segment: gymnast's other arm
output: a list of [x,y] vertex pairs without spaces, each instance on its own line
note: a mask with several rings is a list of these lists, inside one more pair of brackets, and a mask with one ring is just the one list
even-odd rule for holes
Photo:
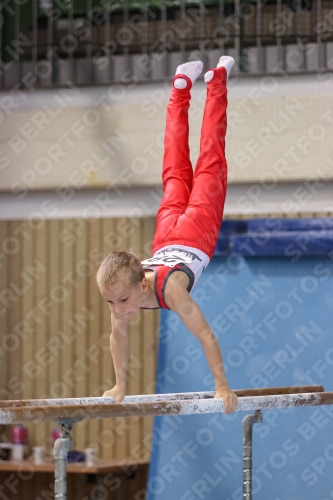
[[105,392],[102,396],[106,397],[113,397],[118,404],[124,399],[126,392],[126,377],[129,354],[129,342],[128,323],[125,317],[112,312],[111,315],[111,325],[112,329],[110,337],[110,349],[115,371],[116,383],[114,387],[110,390]]
[[168,280],[165,292],[165,299],[168,307],[179,315],[183,323],[194,336],[198,338],[205,352],[206,358],[214,378],[216,390],[215,398],[223,398],[224,406],[225,413],[230,413],[236,410],[238,404],[238,400],[236,395],[229,387],[224,368],[222,354],[217,340],[198,306],[187,291],[188,279],[184,272],[174,272]]

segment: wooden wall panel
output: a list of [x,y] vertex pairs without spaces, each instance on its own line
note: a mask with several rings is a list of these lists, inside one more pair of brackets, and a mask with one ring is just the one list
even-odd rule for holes
[[3,342],[3,347],[6,349],[8,357],[7,372],[7,379],[9,392],[13,395],[12,387],[22,380],[22,349],[20,345],[19,339],[15,332],[15,328],[22,313],[22,286],[20,274],[22,270],[22,258],[23,254],[22,247],[22,236],[19,231],[20,221],[13,221],[9,223],[9,237],[13,243],[10,245],[11,251],[8,261],[8,269],[9,273],[8,277],[7,286],[9,300],[8,330]]
[[[22,298],[22,314],[17,323],[20,327],[16,330],[20,332],[23,370],[22,377],[23,394],[18,398],[26,399],[34,394],[34,387],[35,381],[38,376],[39,363],[35,363],[36,348],[35,347],[36,337],[35,327],[36,323],[33,317],[34,308],[36,303],[35,284],[31,271],[35,264],[34,260],[36,257],[36,244],[37,246],[36,233],[33,224],[26,222],[22,222],[22,226],[24,237],[22,242],[23,248],[23,270],[24,280],[28,286]],[[31,442],[37,443],[37,426],[33,424],[25,425],[28,429]],[[42,443],[38,442],[39,446]]]
[[[2,333],[1,338],[8,330],[8,326],[7,322],[8,310],[5,299],[5,292],[7,287],[8,275],[8,268],[7,261],[8,257],[6,249],[7,228],[8,224],[4,221],[0,221],[0,292],[1,296],[0,301],[0,330]],[[8,399],[7,384],[7,363],[8,361],[6,353],[1,342],[0,353],[0,391],[1,399]]]
[[[7,229],[8,225],[5,221],[0,221],[0,298],[0,324],[1,340],[8,330],[7,318],[8,316],[8,308],[3,297],[7,287],[8,275],[8,267],[7,262],[8,256],[6,250]],[[10,398],[11,395],[8,392],[7,385],[8,381],[7,376],[7,367],[8,357],[1,341],[0,350],[0,398],[5,400]],[[8,439],[8,429],[4,426],[0,426],[0,438],[2,442]]]
[[[74,391],[76,396],[82,396],[88,393],[88,381],[89,373],[86,371],[87,361],[86,351],[88,346],[86,341],[94,339],[88,339],[87,325],[90,321],[88,317],[89,313],[87,291],[87,280],[90,276],[87,272],[87,242],[90,220],[78,220],[73,227],[73,231],[76,235],[72,265],[73,276],[76,286],[74,295],[73,314],[71,320],[75,334],[73,357],[69,363],[73,371],[73,377],[75,381]],[[88,432],[89,424],[86,420],[80,422],[75,426],[74,441],[74,445],[76,449],[83,450],[86,446],[86,436]]]
[[66,299],[59,303],[59,325],[64,339],[62,342],[64,348],[61,353],[59,361],[59,371],[57,375],[57,380],[54,384],[53,388],[53,392],[61,397],[74,397],[75,393],[74,366],[75,357],[74,352],[75,337],[79,334],[75,328],[73,320],[75,312],[75,302],[78,285],[75,278],[75,251],[76,235],[73,229],[73,221],[69,220],[60,221],[59,228],[59,278],[57,286],[61,287],[64,291]]
[[[110,311],[106,302],[101,298],[95,279],[96,272],[100,263],[109,252],[133,249],[141,258],[149,256],[149,245],[152,239],[155,225],[154,218],[140,219],[57,220],[0,222],[0,267],[0,291],[2,299],[7,288],[13,288],[13,301],[5,308],[0,300],[0,323],[2,338],[11,333],[19,340],[17,348],[5,352],[0,359],[0,383],[1,397],[20,398],[100,396],[116,382],[109,347],[110,325]],[[145,438],[152,431],[152,418],[142,419],[127,419],[83,421],[74,426],[74,448],[83,450],[87,446],[99,446],[99,457],[121,459],[129,456],[146,458],[149,454]],[[158,322],[158,312],[144,312],[130,325],[131,347],[127,394],[133,394],[153,391],[156,362],[156,329]],[[51,452],[51,431],[57,424],[28,425],[31,445],[45,445],[45,451]],[[15,394],[3,392],[11,380],[16,380]],[[12,242],[10,254],[2,252],[6,242]]]
[[[88,248],[87,260],[90,265],[88,270],[89,274],[87,281],[88,286],[87,305],[90,313],[94,316],[94,320],[88,322],[87,329],[87,339],[86,344],[89,351],[86,362],[89,373],[87,392],[92,395],[96,393],[100,384],[100,362],[102,355],[101,349],[99,347],[99,341],[102,330],[101,329],[102,320],[101,313],[101,300],[98,289],[96,285],[95,276],[100,263],[98,258],[100,249],[101,231],[102,224],[99,218],[91,221],[88,227],[87,240],[87,250]],[[98,454],[101,455],[99,441],[99,420],[91,420],[89,423],[89,432],[86,433],[86,447],[98,447]],[[93,334],[97,331],[97,335]]]
[[[37,312],[38,320],[36,325],[35,338],[35,355],[43,357],[43,350],[48,340],[48,325],[47,316],[43,310],[44,298],[50,293],[49,288],[49,277],[50,266],[48,257],[49,233],[50,224],[49,221],[36,221],[37,228],[36,235],[36,251],[34,260],[41,270],[37,275],[35,286],[35,302],[34,307],[37,307]],[[47,384],[46,366],[41,365],[41,371],[35,379],[33,389],[34,398],[41,398],[49,392],[49,388]],[[48,437],[47,432],[47,424],[43,423],[38,426],[38,434],[37,445],[43,445],[46,441]]]
[[[101,323],[101,331],[104,339],[101,362],[101,390],[100,396],[104,391],[109,390],[115,385],[115,375],[113,365],[111,359],[109,341],[111,329],[111,315],[109,307],[106,301],[102,300],[101,305],[102,322]],[[104,419],[100,421],[100,428],[99,432],[100,440],[105,442],[105,446],[101,447],[101,456],[104,458],[109,457],[115,459],[117,456],[116,422],[111,419]],[[102,253],[101,257],[101,261],[111,252],[116,248],[114,235],[115,229],[116,219],[104,219],[103,223],[101,249]]]
[[[47,348],[48,375],[47,386],[48,393],[47,397],[51,397],[58,392],[59,382],[59,375],[61,373],[61,362],[64,344],[61,340],[62,323],[61,318],[61,305],[58,301],[50,300],[50,314],[48,319],[49,337],[49,344]],[[62,248],[59,242],[60,234],[62,230],[62,221],[54,220],[49,222],[48,263],[49,268],[48,295],[49,295],[62,286],[61,277],[61,254]],[[47,429],[47,444],[46,448],[50,453],[52,445],[52,429],[58,426],[52,422]]]

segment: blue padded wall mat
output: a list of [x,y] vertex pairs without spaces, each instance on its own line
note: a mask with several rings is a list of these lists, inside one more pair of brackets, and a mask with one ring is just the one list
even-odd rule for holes
[[284,255],[291,258],[295,261],[303,255],[327,255],[333,250],[333,230],[331,231],[321,231],[320,235],[313,237],[309,236],[304,232],[278,232],[274,233],[254,232],[247,233],[243,235],[231,235],[229,239],[231,246],[233,252],[248,256],[279,256]]
[[[192,295],[201,308],[218,339],[223,353],[229,382],[232,388],[318,384],[323,384],[327,391],[333,391],[333,259],[323,256],[310,257],[303,255],[295,262],[285,257],[260,257],[248,258],[238,254],[229,254],[214,258],[201,277]],[[148,482],[148,500],[242,500],[242,419],[245,413],[235,413],[231,415],[215,414],[195,416],[168,416],[155,418],[153,436],[151,463]],[[263,423],[254,425],[253,440],[253,500],[333,500],[333,406],[322,407],[263,411]],[[214,390],[214,384],[200,344],[185,328],[176,314],[163,310],[161,316],[157,381],[157,393]]]
[[293,257],[296,261],[301,255],[327,255],[333,251],[333,218],[301,219],[273,219],[254,219],[246,221],[240,220],[227,220],[223,222],[215,251],[215,255],[221,255],[232,252],[250,256],[260,256],[265,255]]

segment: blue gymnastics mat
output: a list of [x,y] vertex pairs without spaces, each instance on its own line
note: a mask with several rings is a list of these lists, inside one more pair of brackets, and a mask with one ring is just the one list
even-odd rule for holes
[[[333,264],[332,245],[325,246],[326,233],[330,231],[331,219],[322,219],[326,227],[318,225],[320,245],[307,245],[308,250],[301,249],[301,254],[286,256],[283,244],[278,251],[266,247],[266,254],[257,253],[253,256],[232,251],[237,234],[244,238],[267,229],[266,221],[235,221],[231,231],[224,223],[221,240],[228,241],[223,250],[217,246],[216,255],[201,277],[192,295],[203,311],[221,346],[229,382],[232,388],[265,387],[292,385],[323,384],[327,391],[333,391]],[[235,413],[231,415],[215,414],[195,416],[168,416],[155,418],[153,436],[151,463],[148,482],[148,500],[242,500],[242,419],[245,413]],[[321,407],[263,411],[263,423],[254,426],[253,443],[253,500],[333,500],[333,406]],[[187,331],[176,314],[163,310],[161,316],[157,381],[157,393],[214,390],[214,384],[200,343]],[[311,234],[315,240],[314,229],[302,219],[303,229],[289,220],[276,231],[270,231],[267,240],[282,233],[293,233],[294,238],[287,240],[298,246],[299,237]]]

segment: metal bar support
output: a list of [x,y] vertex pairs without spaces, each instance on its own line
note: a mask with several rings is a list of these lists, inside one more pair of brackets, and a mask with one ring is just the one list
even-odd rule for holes
[[144,79],[148,81],[151,77],[151,55],[148,51],[148,39],[149,29],[148,18],[149,18],[148,14],[149,6],[147,0],[145,0],[142,6],[143,18],[143,22],[141,34],[141,43],[143,59],[145,65],[144,74]]
[[[125,72],[131,76],[133,76],[131,69],[131,63],[129,49],[129,45],[124,44],[123,47],[123,53],[125,69]],[[129,20],[129,9],[128,0],[124,0],[123,5],[123,25],[127,27]],[[115,78],[116,81],[119,80],[117,76]]]
[[302,17],[301,19],[302,11],[302,6],[301,1],[303,0],[297,0],[296,7],[296,24],[297,40],[297,44],[299,55],[299,67],[296,69],[300,70],[305,71],[307,67],[306,51],[303,36]]
[[282,14],[282,2],[281,0],[277,0],[277,5],[276,16],[277,22],[276,39],[276,43],[278,50],[278,65],[279,69],[284,71],[285,69],[286,64],[285,57],[285,48],[282,44],[282,22],[281,18]]
[[243,500],[252,500],[252,428],[255,423],[262,423],[263,419],[261,410],[257,410],[252,414],[248,415],[244,417],[242,421],[243,433]]
[[200,44],[199,46],[201,54],[201,60],[203,61],[204,65],[204,70],[205,70],[212,66],[210,65],[209,56],[210,50],[206,48],[205,43],[206,30],[205,27],[206,19],[205,21],[206,11],[205,0],[199,0],[199,13],[200,19],[199,28]]
[[219,34],[219,56],[220,56],[224,55],[224,41],[225,35],[224,14],[224,0],[219,0],[219,12],[218,17],[219,15],[219,21],[218,25],[220,30],[221,30]]
[[62,436],[55,441],[53,453],[55,461],[55,479],[54,486],[55,496],[55,500],[67,500],[67,458],[69,449],[72,447],[72,438],[71,434],[72,428],[74,423],[78,422],[81,419],[66,419],[58,421],[61,426]]
[[[0,90],[2,87],[2,76],[4,72],[3,67],[3,54],[2,35],[2,22],[0,22]],[[0,2],[0,18],[2,21],[3,17],[3,2]]]
[[38,58],[38,7],[37,0],[33,0],[32,3],[32,55],[33,71],[36,71],[36,67]]
[[180,0],[180,45],[181,61],[182,63],[186,61],[186,35],[185,31],[186,11],[186,0]]
[[165,79],[170,75],[169,60],[169,55],[167,49],[166,41],[164,38],[164,36],[167,31],[167,7],[166,0],[162,0],[161,7],[161,15],[160,32],[159,34],[161,42],[163,49],[163,75]]
[[256,17],[256,36],[257,58],[258,56],[257,64],[257,68],[259,72],[261,72],[265,71],[264,49],[262,45],[262,4],[261,0],[257,0]]
[[50,65],[51,69],[51,78],[50,85],[58,84],[59,78],[59,64],[58,60],[54,57],[53,53],[55,44],[55,38],[56,24],[53,13],[54,11],[54,0],[51,0],[50,3],[47,14],[47,59]]
[[91,84],[93,79],[92,66],[92,42],[93,38],[92,33],[92,0],[86,0],[87,12],[88,13],[87,20],[87,26],[89,35],[88,38],[86,46],[86,83],[87,83]]
[[[73,39],[74,25],[74,0],[69,0],[67,4],[68,12],[68,35],[69,39]],[[68,58],[69,79],[71,83],[74,83],[74,49],[73,47],[69,50],[68,57]],[[74,40],[72,43],[74,44]]]
[[14,55],[16,67],[16,81],[17,85],[20,81],[21,75],[21,68],[20,45],[20,41],[19,37],[20,33],[20,17],[21,11],[20,13],[21,2],[16,2],[15,5],[14,31],[14,39],[15,55]]
[[241,4],[241,0],[235,0],[234,9],[235,7],[235,41],[234,45],[236,50],[236,61],[238,64],[238,68],[240,73],[245,73],[244,54],[242,44],[242,27]]
[[322,71],[326,69],[326,43],[323,43],[322,38],[323,25],[322,22],[322,0],[317,0],[317,22],[316,26],[317,30],[317,35],[318,57],[318,67],[319,71]]
[[114,77],[113,70],[113,58],[109,47],[111,38],[111,19],[110,15],[111,9],[111,2],[107,1],[105,4],[106,8],[104,23],[104,43],[106,56],[108,60],[107,75],[106,79],[108,82],[113,81]]

